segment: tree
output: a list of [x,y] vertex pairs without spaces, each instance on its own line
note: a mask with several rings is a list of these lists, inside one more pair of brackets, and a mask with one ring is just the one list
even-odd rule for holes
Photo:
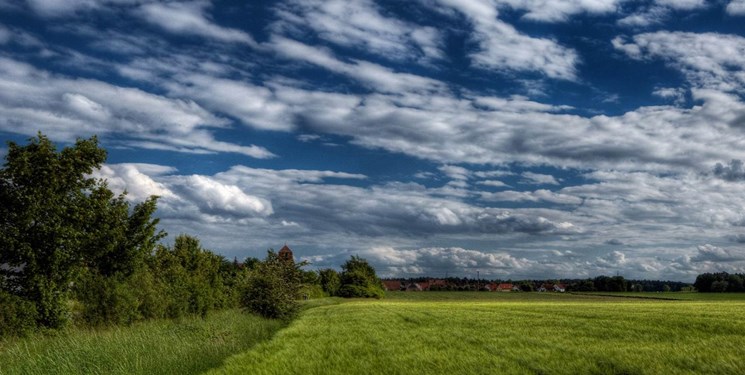
[[337,295],[341,282],[338,272],[335,270],[330,268],[319,270],[319,275],[321,286],[324,292],[331,296]]
[[339,296],[350,298],[358,297],[369,298],[382,298],[384,293],[381,281],[377,276],[374,269],[366,260],[357,256],[353,256],[342,265],[343,271],[341,275],[341,285],[338,292]]
[[164,234],[154,232],[158,219],[150,219],[155,210],[156,198],[152,197],[129,212],[129,204],[123,195],[116,197],[108,188],[105,181],[90,176],[106,160],[106,151],[98,146],[97,138],[78,139],[74,145],[59,152],[49,138],[40,133],[23,147],[10,141],[5,163],[0,173],[0,263],[0,287],[36,305],[38,324],[48,327],[61,327],[67,319],[66,300],[77,276],[84,270],[91,269],[103,275],[111,275],[117,273],[131,274],[144,257]]
[[302,262],[297,264],[280,258],[273,250],[269,250],[265,259],[257,263],[248,277],[242,302],[242,306],[252,312],[267,318],[289,319],[295,316],[299,311],[303,273],[300,268],[307,263]]

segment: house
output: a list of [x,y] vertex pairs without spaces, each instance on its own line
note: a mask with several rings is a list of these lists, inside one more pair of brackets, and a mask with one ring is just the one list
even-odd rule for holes
[[427,282],[420,282],[416,283],[409,283],[405,288],[406,291],[424,291],[429,290],[429,283]]
[[386,291],[400,291],[402,288],[402,284],[400,281],[396,280],[383,280],[382,282]]
[[564,293],[566,290],[566,286],[563,284],[555,284],[553,287],[553,291],[555,292],[559,292]]
[[294,258],[292,250],[286,244],[279,250],[278,255],[279,259],[287,261],[294,262]]
[[488,289],[490,291],[496,291],[499,284],[491,282],[493,283],[486,284],[484,287]]
[[513,284],[509,283],[501,283],[496,287],[496,291],[501,292],[511,292],[514,286]]

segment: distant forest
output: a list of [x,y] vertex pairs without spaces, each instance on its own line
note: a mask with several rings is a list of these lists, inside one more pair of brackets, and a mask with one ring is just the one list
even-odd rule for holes
[[724,271],[719,273],[705,273],[698,276],[694,284],[696,289],[701,292],[745,292],[745,274],[738,274],[740,273],[730,274]]

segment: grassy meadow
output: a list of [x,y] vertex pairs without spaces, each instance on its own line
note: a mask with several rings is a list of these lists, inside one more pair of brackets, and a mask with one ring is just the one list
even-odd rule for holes
[[0,374],[278,374],[677,374],[745,374],[745,294],[660,293],[598,294],[452,292],[388,293],[384,300],[345,300],[330,298],[306,301],[301,316],[289,324],[263,319],[234,310],[213,313],[206,319],[195,318],[146,322],[127,327],[115,327],[92,330],[73,329],[0,342]]
[[259,342],[268,340],[285,325],[278,321],[266,320],[234,309],[213,313],[205,319],[195,317],[176,320],[163,320],[140,323],[127,327],[116,327],[97,329],[70,329],[44,334],[38,334],[25,338],[0,341],[0,374],[197,374],[214,367],[220,366],[225,358],[248,349]]
[[[745,374],[745,299],[731,296],[729,300],[665,300],[545,293],[431,293],[389,293],[387,299],[376,301],[355,301],[307,310],[295,321],[272,339],[227,360],[225,366],[212,370],[212,374],[573,374]],[[684,298],[694,299],[697,293]]]

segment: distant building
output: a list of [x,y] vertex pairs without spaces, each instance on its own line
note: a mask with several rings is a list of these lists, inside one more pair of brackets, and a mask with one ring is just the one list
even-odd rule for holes
[[402,287],[402,283],[400,281],[396,280],[384,280],[382,281],[386,291],[400,291]]
[[509,283],[502,283],[497,286],[496,291],[501,292],[511,292],[514,286],[513,284]]
[[279,258],[283,260],[294,262],[294,258],[292,250],[285,244],[280,250],[278,254]]

